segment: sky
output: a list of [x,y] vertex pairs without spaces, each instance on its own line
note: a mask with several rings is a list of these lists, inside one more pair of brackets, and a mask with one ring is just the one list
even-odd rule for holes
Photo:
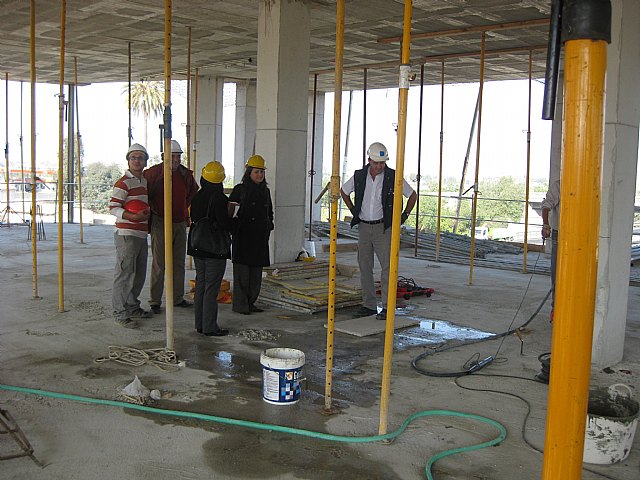
[[[525,177],[528,85],[526,81],[488,82],[484,86],[480,167],[480,178],[504,176]],[[86,162],[121,163],[126,166],[124,158],[128,145],[128,118],[126,84],[110,83],[78,87],[79,120]],[[478,84],[446,85],[444,96],[443,176],[460,177],[478,92]],[[45,165],[57,169],[58,133],[58,100],[59,86],[54,84],[38,84],[36,90],[36,148],[38,169]],[[395,166],[397,139],[394,127],[397,122],[398,97],[397,89],[370,90],[367,94],[367,144],[376,141],[384,143],[390,151],[390,165]],[[436,176],[438,172],[440,142],[440,86],[428,86],[424,88],[421,174]],[[533,80],[531,120],[531,178],[548,178],[551,122],[541,120],[543,84]],[[419,86],[412,86],[409,92],[405,162],[405,176],[417,173],[419,109]],[[8,83],[9,148],[11,169],[20,168],[20,81]],[[353,99],[349,150],[344,173],[349,175],[362,164],[362,114],[363,92],[355,91]],[[235,114],[232,87],[226,87],[223,114],[223,163],[228,172],[233,172],[233,147]],[[173,82],[172,90],[173,137],[186,147],[186,82]],[[325,174],[330,174],[332,159],[333,93],[328,93],[325,102],[325,122],[323,166]],[[24,169],[30,169],[30,83],[24,82],[22,93],[22,129],[24,141]],[[148,151],[151,156],[160,154],[159,116],[148,121]],[[343,168],[349,95],[343,94],[341,170]],[[132,121],[134,142],[144,143],[144,126],[142,118],[133,114]],[[476,140],[474,135],[467,174],[468,180],[474,177]],[[5,106],[5,90],[0,96],[0,109],[6,113]],[[5,115],[1,115],[0,124],[5,131]],[[0,88],[6,89],[6,83],[1,81]]]

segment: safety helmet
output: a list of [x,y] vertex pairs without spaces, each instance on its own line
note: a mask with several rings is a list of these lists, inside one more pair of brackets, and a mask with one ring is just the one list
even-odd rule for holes
[[183,151],[178,141],[172,139],[171,142],[171,149],[172,155],[177,153],[181,154],[184,152]]
[[224,168],[222,164],[218,161],[211,161],[204,166],[202,170],[201,175],[207,182],[214,183],[222,183],[226,177]]
[[145,147],[140,144],[136,143],[133,143],[129,148],[126,155],[126,159],[129,160],[130,153],[137,151],[144,153],[145,157],[145,160],[148,160],[149,156],[147,151]]
[[264,170],[266,169],[265,161],[263,157],[259,155],[252,155],[247,161],[245,165],[245,168],[250,167],[256,168]]
[[145,202],[141,200],[137,199],[132,199],[124,204],[124,209],[129,212],[137,214],[149,209],[149,205]]
[[382,143],[378,142],[373,142],[370,146],[367,151],[368,158],[375,162],[386,162],[389,158],[388,151],[386,147]]

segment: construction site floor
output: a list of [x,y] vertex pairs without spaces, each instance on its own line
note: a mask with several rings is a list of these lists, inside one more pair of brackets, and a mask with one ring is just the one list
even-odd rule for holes
[[[159,390],[162,398],[153,403],[158,408],[279,425],[346,436],[375,436],[379,430],[384,334],[361,337],[335,332],[331,391],[333,412],[325,415],[326,313],[304,314],[265,305],[265,313],[235,314],[228,304],[220,305],[219,324],[230,331],[229,337],[207,337],[194,332],[193,308],[176,308],[174,318],[175,353],[181,366],[168,372],[149,364],[134,366],[94,360],[108,355],[110,345],[147,350],[166,346],[165,312],[143,321],[140,329],[130,331],[113,323],[111,297],[114,266],[113,226],[85,226],[83,245],[79,242],[79,225],[64,225],[64,313],[59,313],[56,225],[47,225],[47,240],[38,243],[37,268],[38,299],[34,299],[32,255],[24,225],[0,228],[1,289],[0,324],[0,384],[114,401],[120,390],[137,376],[146,387]],[[392,442],[357,443],[337,442],[196,419],[0,389],[0,408],[10,412],[45,468],[26,457],[0,461],[0,477],[4,479],[321,479],[424,479],[426,461],[437,452],[487,441],[498,435],[493,427],[468,418],[444,416],[419,418]],[[473,285],[469,286],[469,267],[412,258],[413,249],[402,249],[399,274],[435,291],[432,296],[399,300],[397,315],[419,320],[420,325],[395,331],[387,430],[396,430],[409,415],[422,410],[449,410],[489,417],[505,426],[509,435],[500,445],[438,459],[432,470],[436,480],[465,479],[509,480],[541,479],[544,442],[548,386],[533,379],[542,369],[538,356],[550,351],[552,330],[548,302],[519,337],[514,335],[430,356],[419,364],[427,370],[440,373],[462,370],[465,365],[493,354],[498,359],[476,373],[458,378],[418,375],[410,360],[446,341],[505,331],[528,320],[549,290],[549,277],[476,267],[473,271]],[[274,406],[262,400],[261,352],[271,347],[289,347],[305,352],[304,382],[299,403]],[[626,384],[640,397],[640,288],[631,286],[623,361],[606,370],[592,369],[592,385]],[[640,476],[640,437],[637,433],[628,459],[613,465],[584,465],[582,479],[637,480]],[[0,457],[19,450],[9,435],[0,435]],[[356,306],[336,311],[336,322],[353,318]],[[338,263],[356,265],[356,252],[340,252]],[[147,309],[148,282],[140,298]],[[187,270],[187,280],[195,277],[195,270]],[[231,262],[224,278],[231,279]]]

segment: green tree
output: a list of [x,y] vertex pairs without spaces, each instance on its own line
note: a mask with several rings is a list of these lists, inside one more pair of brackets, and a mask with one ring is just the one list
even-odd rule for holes
[[131,85],[131,105],[129,105],[128,86],[123,87],[123,94],[127,94],[127,107],[132,109],[138,115],[142,114],[144,122],[144,146],[148,147],[148,118],[162,115],[163,111],[164,97],[164,86],[163,82],[155,81],[148,81],[142,80]]
[[114,184],[124,173],[125,169],[127,168],[126,164],[121,165],[115,164],[107,165],[97,162],[88,164],[83,170],[83,197],[88,208],[97,213],[109,213],[108,204],[112,194]]

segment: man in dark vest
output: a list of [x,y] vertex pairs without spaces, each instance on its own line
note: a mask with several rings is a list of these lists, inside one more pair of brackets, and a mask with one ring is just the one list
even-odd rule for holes
[[[395,177],[395,171],[385,165],[389,157],[388,151],[382,143],[375,142],[367,149],[368,165],[358,171],[341,187],[341,196],[352,215],[351,228],[358,223],[358,260],[360,271],[363,304],[357,315],[364,316],[376,314],[377,320],[385,320],[389,275],[391,232]],[[381,266],[382,309],[378,314],[373,274],[374,262],[374,252]],[[401,223],[405,222],[415,205],[417,198],[416,193],[407,182],[403,180],[403,194],[408,200],[401,217]],[[355,206],[349,196],[355,192]]]

